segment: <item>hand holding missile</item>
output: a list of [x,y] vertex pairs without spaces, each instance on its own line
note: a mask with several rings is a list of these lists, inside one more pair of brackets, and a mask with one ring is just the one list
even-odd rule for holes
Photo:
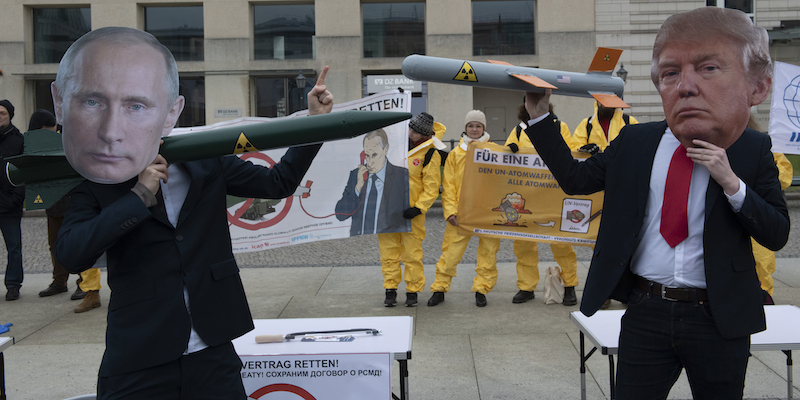
[[308,115],[314,115],[330,113],[334,104],[333,100],[333,96],[330,91],[328,91],[325,85],[325,78],[329,69],[329,66],[325,66],[319,76],[317,80],[316,84],[308,94],[307,98],[308,106]]
[[147,187],[154,195],[158,192],[160,185],[160,180],[167,184],[168,178],[168,164],[166,160],[162,155],[158,154],[153,162],[143,171],[138,176],[138,181]]
[[526,92],[525,97],[525,106],[531,119],[535,119],[549,113],[549,101],[552,91],[551,89],[546,89],[544,93],[540,93]]

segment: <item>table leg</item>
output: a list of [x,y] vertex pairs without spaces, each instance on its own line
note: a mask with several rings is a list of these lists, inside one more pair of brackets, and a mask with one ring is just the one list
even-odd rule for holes
[[586,388],[585,375],[586,371],[585,364],[585,358],[584,335],[583,331],[580,331],[580,373],[581,395],[581,400],[586,400]]
[[611,400],[615,400],[615,365],[613,355],[608,355],[609,359],[610,379],[610,396]]
[[783,350],[783,353],[786,354],[787,359],[786,363],[787,367],[787,399],[793,399],[793,377],[792,364],[793,366],[792,357],[792,350]]
[[4,356],[2,352],[0,352],[0,400],[6,400],[5,375],[4,368]]
[[408,375],[407,360],[399,360],[400,366],[400,376],[401,400],[409,400],[409,388]]

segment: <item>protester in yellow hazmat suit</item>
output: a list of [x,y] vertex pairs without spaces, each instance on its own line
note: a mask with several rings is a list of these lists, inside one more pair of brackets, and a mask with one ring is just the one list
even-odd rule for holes
[[583,119],[573,133],[571,139],[567,143],[573,151],[585,151],[593,154],[597,151],[590,151],[591,148],[597,147],[600,151],[604,151],[608,144],[616,138],[623,127],[630,124],[637,124],[638,122],[634,117],[624,114],[621,109],[607,108],[595,102],[594,107],[594,113],[591,117]]
[[[772,298],[774,286],[772,275],[775,271],[776,265],[775,256],[774,252],[762,246],[755,241],[751,239],[754,258],[756,262],[756,270],[763,293],[764,304],[775,304]],[[791,186],[793,175],[793,170],[791,162],[781,153],[773,153],[773,157],[779,172],[779,180],[782,191]],[[756,130],[763,131],[751,113],[747,127]]]
[[[471,237],[462,235],[457,232],[458,221],[457,216],[458,204],[464,170],[466,150],[471,141],[485,142],[489,141],[489,135],[485,132],[486,120],[484,113],[478,110],[472,110],[465,116],[465,129],[460,144],[448,154],[445,164],[443,182],[442,203],[444,215],[448,223],[446,228],[442,245],[442,254],[436,266],[436,276],[435,281],[431,286],[432,296],[428,302],[428,306],[435,306],[444,301],[444,293],[448,291],[452,277],[456,276],[456,268],[462,258]],[[473,282],[472,291],[476,293],[476,305],[481,308],[487,305],[485,294],[492,290],[496,283],[497,277],[496,255],[500,245],[500,239],[480,237],[477,255],[476,277]]]
[[[538,242],[523,240],[514,240],[514,252],[516,256],[517,284],[519,291],[512,299],[512,303],[523,303],[534,298],[534,291],[539,281],[538,258]],[[578,304],[575,289],[578,283],[577,274],[577,262],[576,255],[572,246],[567,244],[550,244],[553,255],[561,270],[561,277],[565,285],[562,305],[571,306]],[[524,130],[528,127],[525,121],[531,120],[523,102],[518,109],[518,118],[521,122],[509,135],[505,144],[515,152],[520,148],[528,148],[533,147],[531,142]],[[571,134],[567,124],[562,121],[560,122],[562,138],[569,144]],[[551,103],[550,108],[550,114],[555,120],[559,120],[553,112],[553,107]]]
[[441,182],[441,157],[439,151],[447,148],[440,140],[446,130],[445,126],[434,121],[430,114],[422,112],[409,121],[408,169],[409,177],[409,208],[403,211],[403,217],[411,220],[412,232],[378,234],[385,291],[385,307],[392,307],[396,306],[397,288],[401,278],[401,260],[405,266],[406,299],[405,307],[414,307],[417,303],[417,294],[424,289],[425,279],[422,261],[423,257],[422,242],[425,237],[425,214],[439,195],[439,189]]

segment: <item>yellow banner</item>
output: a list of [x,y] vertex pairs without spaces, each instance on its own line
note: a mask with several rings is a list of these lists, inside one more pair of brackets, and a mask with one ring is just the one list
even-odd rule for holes
[[[489,143],[478,143],[472,142],[467,151],[463,179],[458,208],[459,233],[467,235],[477,235],[497,238],[590,246],[595,243],[603,204],[603,192],[587,196],[570,196],[565,194],[534,148],[522,148],[516,153],[511,152],[508,147]],[[584,153],[572,153],[578,158]]]

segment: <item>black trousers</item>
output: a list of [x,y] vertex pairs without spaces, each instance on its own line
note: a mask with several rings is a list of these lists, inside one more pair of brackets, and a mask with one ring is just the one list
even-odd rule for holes
[[245,399],[246,397],[240,374],[242,366],[240,358],[236,354],[232,343],[207,348],[198,352],[189,354],[169,363],[130,373],[108,377],[100,377],[98,381],[98,399],[105,400],[127,399],[170,400],[212,400]]
[[745,377],[749,354],[750,336],[730,340],[721,337],[715,325],[708,302],[676,302],[650,296],[635,288],[622,321],[619,345],[617,384],[617,399],[624,400],[666,399],[671,388],[685,367],[694,399],[742,399]]

